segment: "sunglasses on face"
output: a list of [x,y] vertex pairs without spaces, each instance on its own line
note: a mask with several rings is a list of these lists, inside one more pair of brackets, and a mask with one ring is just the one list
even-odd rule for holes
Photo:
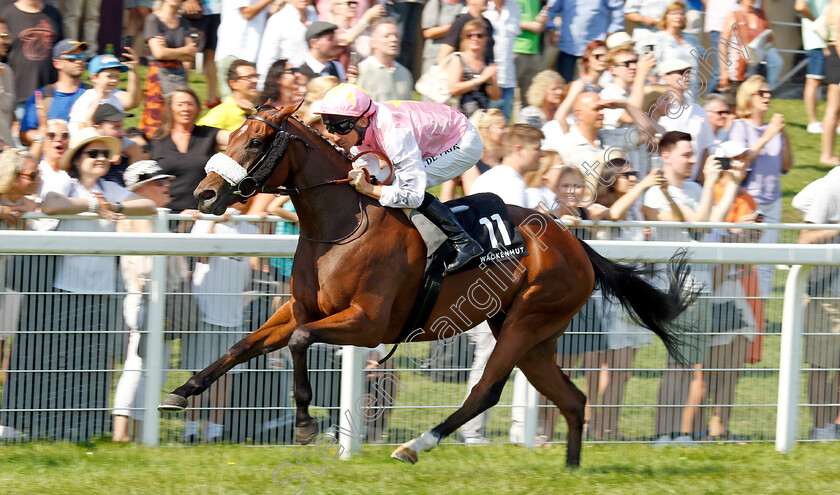
[[629,179],[629,178],[634,177],[638,177],[638,172],[636,171],[626,171],[628,172],[623,172],[617,175],[622,176],[623,176]]
[[63,132],[59,133],[51,132],[47,132],[46,135],[48,139],[52,141],[59,140],[68,140],[69,138],[69,132]]
[[20,173],[19,176],[26,177],[31,181],[35,181],[39,179],[40,177],[40,173],[41,172],[37,171],[29,174]]
[[714,111],[710,112],[721,116],[725,116],[730,114],[731,112],[728,110],[721,110],[717,111]]
[[592,57],[597,60],[599,60],[603,59],[606,55],[606,53],[600,53],[596,54],[593,54]]
[[322,119],[328,132],[332,134],[345,135],[354,130],[355,126],[356,119],[347,119],[338,121],[334,121],[328,118],[322,118]]
[[83,54],[77,54],[73,55],[64,55],[60,57],[60,60],[71,61],[86,61],[87,57]]
[[637,59],[631,59],[633,60],[629,60],[622,62],[620,62],[616,63],[616,66],[622,66],[628,68],[632,66],[636,66],[638,61]]
[[755,93],[755,94],[763,98],[771,98],[772,96],[772,92],[768,90],[760,90]]
[[470,39],[484,39],[486,34],[482,33],[470,33],[465,35],[465,38]]
[[87,156],[92,159],[96,159],[98,157],[105,159],[109,158],[111,154],[110,150],[102,149],[92,149],[82,152]]

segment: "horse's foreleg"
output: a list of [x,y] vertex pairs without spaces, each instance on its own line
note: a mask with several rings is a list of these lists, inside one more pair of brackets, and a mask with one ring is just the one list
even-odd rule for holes
[[259,355],[278,349],[287,345],[294,329],[295,324],[291,308],[291,302],[287,302],[277,310],[273,316],[261,327],[238,342],[226,352],[223,356],[203,370],[192,376],[188,381],[168,395],[157,408],[166,412],[177,412],[186,408],[188,397],[198,395],[203,392],[229,370],[238,364],[245,362]]
[[375,327],[362,308],[354,305],[343,311],[318,321],[301,325],[294,331],[288,344],[292,355],[294,370],[294,397],[296,404],[295,432],[297,443],[304,445],[313,441],[318,433],[317,421],[309,414],[308,409],[312,399],[312,391],[308,373],[307,351],[312,344],[318,342],[334,344],[347,344],[376,346],[380,340],[371,331],[368,343],[364,342],[364,331],[369,331]]
[[312,442],[318,433],[318,426],[316,420],[309,415],[308,408],[312,398],[312,390],[308,375],[308,366],[307,353],[309,345],[304,346],[296,342],[289,346],[292,356],[293,363],[294,391],[293,395],[296,405],[295,432],[295,437],[297,444],[306,445]]

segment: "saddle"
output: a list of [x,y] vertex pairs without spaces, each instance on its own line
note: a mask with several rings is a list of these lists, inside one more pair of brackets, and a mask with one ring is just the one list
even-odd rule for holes
[[[528,253],[522,233],[511,220],[506,205],[499,196],[491,193],[480,193],[443,203],[455,214],[458,221],[467,233],[483,247],[485,252],[454,273],[458,273],[478,267],[483,269],[487,266],[508,260],[526,257]],[[408,318],[393,348],[379,363],[386,361],[395,351],[398,344],[402,342],[415,330],[424,327],[438,298],[444,276],[446,261],[454,251],[445,234],[422,214],[412,209],[403,209],[404,212],[420,233],[427,248],[426,264],[422,283],[415,300]]]

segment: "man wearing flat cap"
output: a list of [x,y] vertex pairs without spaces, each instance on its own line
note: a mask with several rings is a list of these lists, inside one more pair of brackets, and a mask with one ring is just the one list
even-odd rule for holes
[[[347,74],[343,66],[334,60],[339,50],[335,36],[337,25],[328,22],[318,21],[313,23],[307,28],[305,37],[310,49],[303,64],[299,68],[300,72],[306,75],[311,79],[322,76],[336,76],[340,82],[347,82]],[[353,80],[348,82],[355,83],[355,74]]]

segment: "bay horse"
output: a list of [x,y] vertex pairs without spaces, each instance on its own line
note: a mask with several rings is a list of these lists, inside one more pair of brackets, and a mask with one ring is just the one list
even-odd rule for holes
[[[326,139],[291,116],[295,108],[261,109],[232,134],[225,155],[219,157],[244,177],[234,185],[217,172],[208,173],[194,192],[202,212],[220,215],[230,205],[255,192],[285,187],[299,215],[301,232],[292,270],[291,297],[265,324],[230,348],[223,356],[168,395],[158,408],[168,412],[184,410],[189,396],[199,395],[233,366],[288,345],[293,358],[296,439],[301,444],[312,442],[319,426],[307,410],[313,395],[308,377],[307,350],[315,342],[366,347],[397,342],[421,283],[426,259],[426,244],[402,210],[386,208],[343,182],[352,166],[349,157]],[[658,290],[640,276],[639,268],[608,261],[546,214],[507,204],[511,220],[523,232],[529,256],[445,276],[438,300],[421,334],[416,332],[413,341],[437,340],[488,321],[497,342],[480,380],[462,406],[437,426],[397,448],[391,456],[415,464],[419,452],[430,450],[470,419],[496,404],[513,367],[518,365],[529,381],[558,407],[568,423],[567,465],[579,465],[586,398],[556,363],[556,342],[571,320],[590,297],[597,282],[606,296],[618,300],[633,318],[657,334],[671,353],[678,356],[678,315],[690,304],[692,295],[681,288],[689,270],[684,262],[672,263],[669,290]],[[492,279],[498,307],[464,302],[464,296],[479,278]]]

